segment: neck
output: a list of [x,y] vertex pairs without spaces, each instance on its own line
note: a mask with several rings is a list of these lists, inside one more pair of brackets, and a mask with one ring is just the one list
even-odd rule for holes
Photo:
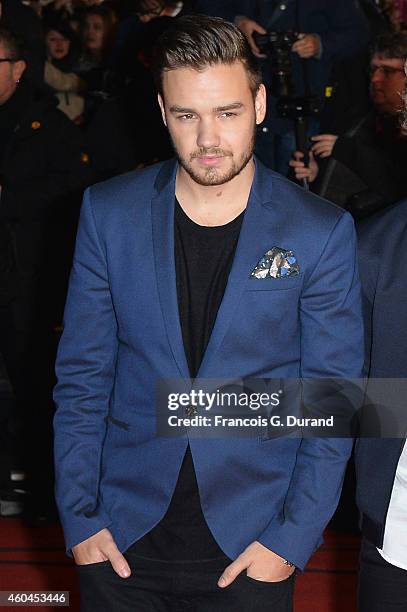
[[195,182],[183,168],[179,166],[176,182],[176,196],[182,208],[189,218],[200,225],[209,226],[225,225],[234,219],[246,208],[253,180],[255,168],[252,158],[243,170],[231,180],[224,184],[216,186],[202,186]]

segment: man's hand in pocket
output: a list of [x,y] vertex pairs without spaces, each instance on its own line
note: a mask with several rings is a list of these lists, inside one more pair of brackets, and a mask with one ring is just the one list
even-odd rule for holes
[[229,586],[242,571],[246,570],[247,576],[262,582],[280,582],[289,578],[295,572],[295,567],[286,565],[286,561],[281,557],[269,549],[264,546],[259,542],[255,541],[246,548],[224,571],[218,582],[218,586],[222,588]]
[[114,570],[120,577],[125,578],[129,577],[131,573],[130,568],[125,558],[118,549],[114,540],[109,530],[105,528],[80,543],[72,547],[72,551],[76,565],[83,565],[102,562],[109,560]]

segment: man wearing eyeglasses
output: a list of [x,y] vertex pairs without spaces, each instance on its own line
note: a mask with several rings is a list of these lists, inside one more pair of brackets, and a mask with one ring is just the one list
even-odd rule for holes
[[401,103],[400,92],[403,90],[405,81],[404,64],[404,58],[396,57],[385,57],[375,54],[372,59],[370,67],[370,91],[372,100],[378,113],[394,115],[399,113],[401,109]]
[[312,142],[309,167],[304,166],[301,153],[295,152],[295,160],[290,162],[297,179],[307,178],[312,184],[313,191],[349,210],[356,219],[364,218],[406,196],[405,169],[407,161],[407,140],[400,127],[399,116],[403,106],[402,95],[406,81],[404,70],[404,62],[407,55],[407,37],[404,33],[396,34],[392,33],[378,37],[370,61],[370,97],[373,104],[373,110],[352,125],[350,129],[342,135],[330,133],[321,133],[311,138]]
[[32,8],[20,0],[0,0],[0,27],[8,29],[16,34],[23,43],[25,48],[25,53],[28,60],[25,75],[32,81],[39,85],[43,82],[44,60],[44,45],[42,25],[41,20]]

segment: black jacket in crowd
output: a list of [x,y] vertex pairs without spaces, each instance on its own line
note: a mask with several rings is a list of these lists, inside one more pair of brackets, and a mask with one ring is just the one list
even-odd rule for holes
[[[380,385],[374,384],[376,402],[368,401],[365,414],[369,435],[374,437],[361,437],[356,443],[357,501],[361,516],[361,525],[363,536],[376,546],[382,548],[389,506],[397,468],[405,443],[405,437],[392,437],[405,433],[406,422],[403,383],[407,376],[407,310],[405,306],[407,298],[407,285],[405,281],[405,272],[407,264],[407,199],[390,207],[357,224],[359,251],[359,265],[363,291],[366,349],[366,375],[373,381],[378,378]],[[399,384],[395,384],[395,379],[399,379]]]
[[315,192],[345,208],[357,219],[362,219],[396,202],[407,195],[407,183],[405,179],[405,170],[407,162],[407,138],[400,135],[399,121],[397,117],[384,117],[371,112],[362,119],[351,129],[336,141],[331,155],[327,162],[322,161],[320,167],[321,173],[312,188]]
[[47,232],[47,228],[56,218],[58,227],[62,226],[65,218],[78,211],[83,188],[92,181],[87,155],[83,149],[81,132],[58,108],[55,97],[23,80],[10,100],[0,107],[0,183],[1,187],[0,210],[0,231],[10,239],[7,247],[3,242],[3,250],[7,249],[8,257],[12,251],[15,258],[14,264],[10,263],[7,269],[3,269],[3,277],[0,281],[0,295],[6,296],[17,277],[23,285],[37,273],[44,250],[56,236]]
[[139,63],[135,67],[137,75],[118,95],[103,103],[92,119],[86,131],[86,147],[90,154],[97,182],[134,169],[139,166],[167,159],[173,156],[173,151],[167,129],[163,123],[152,78],[148,70]]

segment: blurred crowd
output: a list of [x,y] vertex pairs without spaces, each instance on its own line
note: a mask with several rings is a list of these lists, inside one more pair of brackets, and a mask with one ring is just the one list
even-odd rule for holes
[[[403,66],[407,57],[406,1],[328,0],[279,4],[268,2],[197,0],[0,0],[0,488],[0,516],[25,514],[32,522],[54,518],[51,432],[53,411],[51,392],[54,383],[53,364],[58,340],[82,194],[88,185],[173,156],[171,144],[161,119],[150,69],[155,41],[175,18],[190,11],[215,15],[234,21],[246,35],[254,54],[258,56],[269,91],[269,110],[265,123],[258,128],[256,153],[264,163],[343,207],[361,220],[407,195],[406,167],[407,141],[399,118],[406,78]],[[257,37],[271,31],[291,33],[287,63],[283,79],[275,67],[275,49],[268,40],[262,47]]]

